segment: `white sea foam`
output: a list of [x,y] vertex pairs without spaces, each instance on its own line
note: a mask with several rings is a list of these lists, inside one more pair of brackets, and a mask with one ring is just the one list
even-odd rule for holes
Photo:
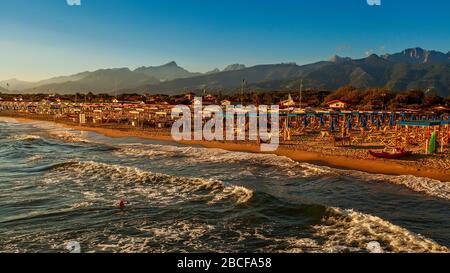
[[[94,162],[78,162],[59,166],[54,172],[47,174],[43,181],[45,183],[65,183],[68,181],[79,187],[87,200],[95,202],[114,202],[118,195],[126,197],[130,201],[141,202],[142,198],[154,204],[171,204],[193,200],[204,200],[211,204],[224,200],[233,200],[237,204],[241,204],[247,202],[253,195],[252,191],[243,187],[229,185],[217,180],[186,177],[179,177],[162,174],[148,172],[137,168]],[[99,186],[102,190],[98,190]]]
[[33,127],[39,130],[46,132],[50,138],[58,139],[67,142],[83,142],[88,143],[92,141],[84,137],[84,131],[73,130],[62,125],[55,123],[48,122],[44,121],[32,121],[31,123]]
[[20,135],[16,135],[11,137],[11,139],[18,141],[31,141],[40,139],[41,137],[36,135],[22,134]]
[[89,143],[92,142],[87,139],[80,136],[80,134],[70,133],[72,132],[66,131],[61,131],[59,132],[53,132],[49,133],[49,136],[52,138],[64,141],[65,142],[77,143],[78,142],[85,143]]
[[[159,245],[159,248],[154,250],[162,252],[171,251],[178,251],[167,247],[178,242],[183,242],[184,247],[188,247],[194,249],[201,249],[205,251],[218,251],[218,249],[213,248],[200,238],[213,234],[216,228],[212,225],[204,223],[199,223],[189,220],[170,220],[162,223],[142,226],[138,229],[141,231],[151,235],[154,245]],[[135,247],[133,244],[129,247]]]
[[179,157],[183,157],[183,162],[194,164],[221,163],[226,164],[247,163],[247,165],[262,166],[266,166],[276,168],[279,175],[286,175],[292,177],[298,176],[301,177],[311,177],[326,174],[330,172],[327,168],[323,168],[312,164],[302,163],[292,160],[287,157],[268,154],[262,154],[242,152],[235,152],[219,149],[201,148],[186,146],[159,145],[151,144],[143,145],[135,144],[120,145],[121,149],[115,151],[115,155],[122,157],[170,157],[174,156]]
[[363,252],[372,252],[369,246],[375,243],[380,246],[379,252],[394,253],[425,253],[429,252],[434,253],[448,253],[449,249],[429,239],[400,227],[378,217],[350,210],[345,210],[337,208],[328,208],[325,216],[319,224],[312,227],[313,232],[313,236],[308,238],[296,237],[266,237],[261,230],[256,230],[255,236],[261,240],[274,242],[270,246],[266,247],[263,251],[272,252],[302,253],[306,252],[317,253]]
[[27,159],[28,162],[32,162],[40,160],[44,158],[44,156],[42,155],[35,155],[31,156],[28,158]]
[[448,248],[442,246],[431,240],[400,227],[378,217],[350,210],[346,210],[335,208],[329,208],[327,215],[322,221],[323,223],[314,227],[315,235],[326,240],[321,246],[322,251],[329,252],[350,251],[369,251],[366,246],[372,242],[377,242],[381,245],[383,252],[412,252],[416,253],[429,252],[449,252]]
[[422,193],[427,195],[444,199],[450,200],[450,182],[443,182],[429,178],[412,176],[413,175],[402,175],[398,176],[378,174],[373,174],[357,171],[345,171],[337,170],[337,172],[345,175],[349,175],[357,178],[362,180],[379,182],[388,183],[399,185],[406,187],[416,192]]
[[[373,181],[386,182],[403,186],[417,192],[431,196],[450,200],[450,183],[409,175],[397,176],[378,174],[372,174],[358,171],[348,170],[342,170],[329,167],[294,161],[286,157],[267,154],[258,154],[242,152],[234,152],[218,149],[213,149],[184,146],[179,147],[170,145],[150,145],[129,144],[127,145],[121,145],[121,149],[115,151],[116,155],[122,157],[163,157],[182,156],[184,162],[189,162],[193,164],[200,163],[211,163],[218,162],[230,164],[235,163],[246,163],[251,166],[267,166],[277,168],[270,173],[271,177],[285,176],[290,177],[303,177],[301,178],[329,175],[343,175],[369,181]],[[253,169],[248,168],[237,173],[231,172],[224,176],[251,176],[254,174]]]

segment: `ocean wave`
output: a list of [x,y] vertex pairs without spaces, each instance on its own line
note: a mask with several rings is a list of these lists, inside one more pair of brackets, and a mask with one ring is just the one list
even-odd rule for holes
[[379,252],[388,253],[448,253],[449,249],[429,239],[400,227],[378,217],[350,210],[329,207],[326,211],[320,223],[311,227],[313,234],[306,237],[299,236],[273,237],[268,235],[270,232],[266,226],[255,230],[254,236],[261,240],[271,242],[268,246],[261,250],[265,252],[302,253],[348,253],[352,252],[361,253],[366,253],[374,251],[370,245],[375,244],[380,246]]
[[[180,177],[148,172],[137,168],[94,162],[69,162],[46,167],[53,170],[42,181],[50,184],[71,182],[81,187],[80,189],[88,200],[114,202],[114,198],[118,196],[123,196],[129,201],[137,203],[142,202],[142,197],[152,203],[163,204],[171,204],[188,201],[204,200],[211,204],[232,199],[235,204],[242,204],[248,202],[252,197],[254,193],[250,190],[240,186],[228,185],[218,180],[187,177]],[[98,190],[102,187],[102,191]]]
[[223,164],[237,164],[246,163],[247,165],[263,167],[272,167],[277,169],[278,175],[293,177],[297,176],[302,177],[311,177],[323,175],[330,173],[329,169],[311,164],[299,162],[293,160],[287,157],[270,154],[263,154],[243,152],[234,152],[220,149],[204,148],[200,148],[189,146],[157,145],[159,144],[128,144],[124,145],[120,145],[120,149],[115,152],[115,155],[121,157],[132,157],[136,158],[143,157],[182,157],[184,162],[195,164],[222,163]]
[[52,138],[66,142],[75,143],[90,143],[91,141],[78,135],[68,132],[51,132],[53,133],[49,133],[49,137]]
[[33,155],[27,158],[27,162],[33,162],[38,161],[44,158],[44,156],[42,155]]
[[352,176],[362,180],[389,183],[398,185],[403,186],[407,188],[416,192],[443,199],[450,200],[450,183],[436,180],[429,178],[422,177],[418,177],[411,175],[402,175],[398,176],[379,174],[373,174],[357,171],[342,171],[338,170],[337,172],[343,174]]
[[20,135],[15,135],[10,137],[10,139],[17,141],[32,141],[36,140],[41,139],[41,137],[36,135],[22,134]]
[[[169,220],[158,223],[145,223],[137,229],[144,234],[148,234],[152,239],[152,244],[153,246],[150,251],[155,252],[186,252],[186,248],[193,251],[199,250],[211,252],[216,252],[221,250],[219,247],[214,247],[203,239],[218,231],[215,225],[189,220]],[[144,251],[148,251],[148,242],[143,238],[136,239],[131,243],[124,238],[119,240],[120,249],[124,250],[127,252]],[[172,246],[175,242],[183,242],[183,246]],[[117,236],[114,235],[110,237],[111,241],[117,241]]]
[[337,208],[329,208],[327,214],[322,221],[322,223],[313,227],[316,236],[326,239],[321,247],[322,251],[329,252],[356,251],[368,251],[368,244],[372,242],[379,242],[383,252],[404,252],[408,253],[439,252],[449,252],[448,248],[442,246],[431,240],[400,227],[378,217],[350,210],[346,210]]
[[380,174],[372,174],[358,171],[337,169],[325,166],[320,166],[302,162],[295,161],[287,157],[268,154],[259,154],[243,152],[233,152],[220,149],[199,148],[188,146],[159,145],[153,144],[143,145],[130,144],[126,145],[121,145],[115,154],[120,157],[183,157],[184,162],[189,162],[193,164],[216,163],[218,162],[230,164],[237,163],[247,163],[246,166],[252,166],[252,169],[245,169],[236,173],[230,172],[220,178],[250,176],[256,173],[252,170],[257,167],[273,167],[277,170],[272,170],[271,177],[287,177],[291,178],[298,177],[304,178],[321,176],[326,175],[343,175],[353,177],[367,181],[373,181],[386,182],[406,187],[416,192],[439,198],[450,200],[450,183],[442,182],[437,180],[409,175],[396,176]]
[[[109,223],[108,227],[98,233],[87,228],[80,232],[75,233],[61,231],[52,233],[50,232],[37,232],[33,234],[24,234],[15,238],[6,238],[0,245],[3,251],[15,253],[22,252],[35,252],[44,250],[48,252],[67,252],[66,245],[71,237],[81,244],[82,252],[135,253],[143,253],[189,252],[200,251],[206,252],[233,251],[224,244],[213,246],[210,241],[205,239],[216,232],[216,226],[190,220],[178,220],[178,219],[158,221],[150,221],[146,219],[133,219],[134,230],[133,235],[127,234],[120,232],[123,228],[121,221]],[[103,241],[98,239],[103,237]],[[34,242],[30,245],[26,243]]]
[[158,150],[145,150],[137,148],[123,148],[115,151],[115,154],[122,157],[152,157],[169,156],[174,155],[177,153],[173,152]]

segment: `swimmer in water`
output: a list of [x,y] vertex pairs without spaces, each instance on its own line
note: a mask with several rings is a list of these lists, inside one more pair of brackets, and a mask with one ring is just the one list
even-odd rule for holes
[[116,204],[117,207],[121,209],[124,209],[127,203],[127,202],[126,200],[122,198],[122,199],[119,200]]

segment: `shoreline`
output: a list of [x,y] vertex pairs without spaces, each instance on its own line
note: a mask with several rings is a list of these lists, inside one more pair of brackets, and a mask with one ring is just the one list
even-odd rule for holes
[[[412,175],[418,177],[424,177],[446,182],[450,182],[450,170],[445,170],[434,168],[427,168],[404,164],[392,160],[374,159],[364,159],[353,157],[338,155],[328,155],[315,151],[309,151],[298,149],[293,149],[286,145],[281,144],[277,151],[265,154],[273,154],[279,156],[284,156],[296,161],[309,163],[342,169],[361,171],[374,174],[397,175]],[[182,141],[178,142],[172,139],[170,135],[157,134],[142,130],[136,129],[127,130],[118,128],[111,128],[87,126],[76,125],[69,122],[48,120],[37,117],[19,117],[0,114],[2,116],[12,118],[20,122],[41,121],[45,121],[58,124],[75,130],[95,132],[106,136],[115,138],[132,137],[160,141],[178,143],[184,145],[198,145],[207,148],[213,148],[239,152],[262,153],[256,143],[238,143],[211,141]]]

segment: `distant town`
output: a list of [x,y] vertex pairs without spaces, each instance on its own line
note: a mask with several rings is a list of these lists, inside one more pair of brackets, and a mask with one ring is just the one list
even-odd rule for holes
[[426,112],[442,114],[450,111],[450,97],[444,98],[433,92],[426,92],[419,90],[413,90],[402,92],[392,92],[388,90],[379,88],[372,88],[361,90],[348,85],[333,91],[308,90],[296,91],[248,92],[240,91],[230,95],[225,95],[219,92],[189,92],[177,95],[171,95],[159,94],[155,95],[145,94],[124,94],[118,95],[86,93],[67,94],[63,95],[57,94],[10,94],[0,93],[0,101],[2,105],[13,105],[10,103],[17,103],[28,106],[31,111],[39,105],[47,105],[53,108],[89,104],[95,104],[99,107],[112,104],[116,108],[136,108],[149,106],[156,107],[161,110],[168,109],[175,105],[193,105],[195,97],[202,97],[204,105],[219,105],[223,106],[234,105],[277,105],[282,109],[292,110],[296,109],[311,110],[324,110],[328,109],[337,110],[384,111],[401,111]]

